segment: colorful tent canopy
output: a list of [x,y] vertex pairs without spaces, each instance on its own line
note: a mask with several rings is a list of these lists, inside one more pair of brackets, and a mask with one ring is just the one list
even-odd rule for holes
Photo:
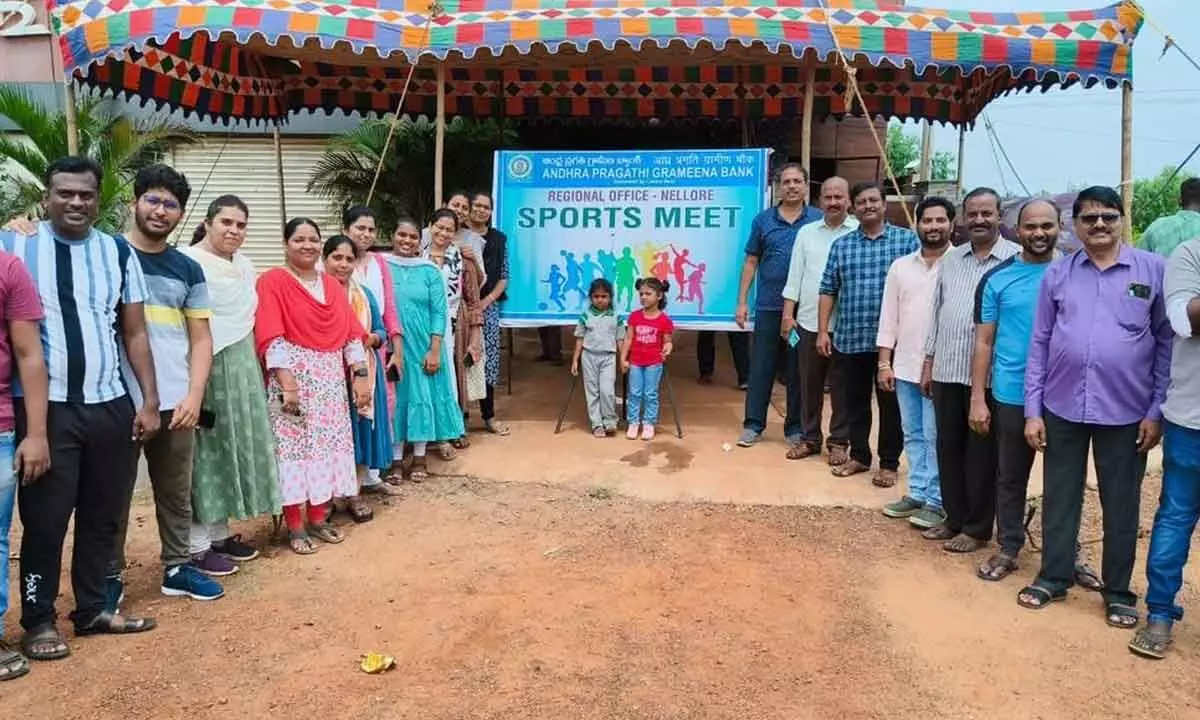
[[[818,117],[848,113],[845,72],[832,63],[840,49],[851,59],[870,114],[969,124],[989,100],[1009,91],[1079,84],[1114,87],[1131,78],[1132,44],[1143,18],[1133,0],[1097,10],[987,13],[914,8],[886,0],[448,0],[434,13],[420,0],[49,0],[66,67],[91,86],[214,119],[280,121],[296,110],[394,111],[411,62],[423,69],[445,60],[449,114],[530,118],[567,114],[588,117],[785,117],[797,114],[803,102],[806,65],[821,66],[813,93]],[[421,72],[404,111],[429,112],[438,87],[431,72]]]

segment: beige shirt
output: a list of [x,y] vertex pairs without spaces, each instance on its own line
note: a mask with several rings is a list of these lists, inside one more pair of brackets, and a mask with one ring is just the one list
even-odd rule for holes
[[919,251],[894,260],[886,276],[877,339],[878,347],[893,349],[892,367],[897,380],[920,383],[928,327],[931,317],[930,311],[943,256],[930,266]]

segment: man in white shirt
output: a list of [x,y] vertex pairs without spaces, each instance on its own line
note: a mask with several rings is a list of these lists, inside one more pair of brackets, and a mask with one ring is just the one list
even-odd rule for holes
[[[820,206],[824,214],[823,221],[806,225],[798,230],[792,251],[788,276],[783,290],[784,308],[782,316],[781,334],[786,341],[794,329],[798,335],[798,343],[802,406],[802,441],[788,450],[787,458],[801,459],[821,454],[823,402],[831,364],[830,359],[817,352],[819,287],[830,249],[836,239],[856,229],[859,222],[849,214],[849,184],[843,177],[831,177],[821,185]],[[834,400],[828,443],[830,465],[843,464],[848,457],[849,437],[844,415]]]
[[921,246],[918,251],[892,262],[885,282],[877,341],[879,347],[878,382],[882,389],[896,392],[900,408],[905,450],[908,460],[907,493],[899,500],[883,507],[884,515],[896,519],[907,518],[912,525],[925,530],[934,527],[946,520],[942,505],[936,450],[936,426],[932,401],[921,393],[920,383],[933,296],[937,283],[941,260],[949,247],[956,212],[953,203],[941,197],[928,197],[917,206],[915,214]]

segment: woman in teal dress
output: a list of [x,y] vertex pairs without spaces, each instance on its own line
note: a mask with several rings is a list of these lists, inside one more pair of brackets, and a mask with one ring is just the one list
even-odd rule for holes
[[428,259],[420,257],[420,233],[414,221],[403,219],[398,222],[393,238],[394,255],[388,260],[397,313],[403,320],[404,372],[396,386],[395,406],[392,413],[394,442],[401,448],[406,442],[414,447],[410,479],[418,481],[427,476],[426,452],[427,444],[452,440],[464,434],[464,424],[443,341],[447,325],[447,300],[444,280],[438,267]]

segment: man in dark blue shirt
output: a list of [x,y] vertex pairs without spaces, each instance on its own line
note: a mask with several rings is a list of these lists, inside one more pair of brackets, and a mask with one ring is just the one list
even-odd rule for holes
[[[822,212],[808,205],[808,173],[801,165],[790,163],[779,169],[778,180],[781,203],[758,214],[752,224],[739,289],[739,300],[736,318],[739,327],[745,327],[749,319],[748,297],[751,286],[757,283],[749,385],[742,433],[738,441],[738,446],[749,447],[758,442],[765,428],[772,387],[777,371],[783,304],[782,292],[787,279],[792,251],[798,230],[805,225],[822,220]],[[795,348],[786,348],[787,401],[784,433],[789,443],[799,444],[803,439],[798,358]]]

